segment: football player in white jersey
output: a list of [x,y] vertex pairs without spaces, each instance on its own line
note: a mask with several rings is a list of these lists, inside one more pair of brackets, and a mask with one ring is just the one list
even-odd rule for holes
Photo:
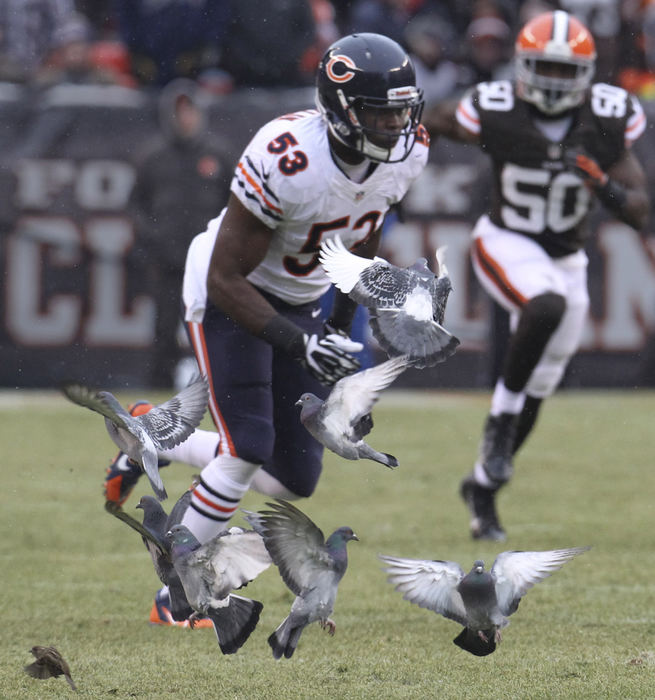
[[[400,201],[427,163],[429,135],[420,122],[423,106],[422,90],[417,88],[413,65],[403,47],[379,34],[363,33],[341,38],[328,49],[318,68],[315,109],[283,115],[264,125],[247,146],[236,167],[227,206],[189,246],[183,286],[185,318],[198,364],[211,383],[210,411],[219,435],[201,429],[164,456],[204,468],[182,521],[202,543],[224,530],[249,487],[271,496],[289,499],[311,496],[321,473],[323,448],[300,423],[296,400],[306,391],[325,398],[331,385],[360,367],[354,354],[364,347],[348,337],[356,304],[337,290],[331,314],[324,322],[318,302],[331,285],[317,258],[322,240],[338,235],[355,254],[371,258],[377,253],[385,213]],[[105,483],[106,498],[123,503],[141,473],[120,454],[109,470]],[[159,591],[150,619],[156,623],[167,614],[165,591]]]
[[463,480],[460,491],[472,514],[471,529],[473,537],[495,540],[506,539],[495,509],[495,495],[513,473],[512,457],[532,429],[542,400],[554,392],[572,355],[577,351],[588,307],[584,224],[595,197],[616,217],[638,230],[645,226],[649,209],[644,172],[629,147],[644,132],[646,119],[638,100],[618,87],[592,82],[596,55],[593,38],[584,25],[568,13],[558,10],[537,15],[518,34],[515,56],[515,80],[478,83],[457,102],[437,104],[425,117],[424,124],[432,134],[479,145],[493,160],[494,188],[490,210],[478,220],[473,230],[472,261],[478,280],[491,297],[510,313],[512,331],[473,472]]
[[319,300],[331,285],[317,259],[321,242],[338,234],[352,251],[370,258],[377,252],[384,216],[391,206],[399,203],[426,163],[429,137],[420,123],[423,101],[409,56],[398,44],[381,35],[363,33],[345,37],[330,46],[318,69],[316,109],[284,115],[264,125],[246,148],[237,165],[227,207],[189,247],[183,293],[190,335],[201,370],[212,380],[210,408],[220,436],[218,454],[203,471],[184,522],[203,542],[225,526],[261,466],[268,475],[269,493],[289,497],[310,496],[320,474],[322,449],[299,423],[295,401],[305,390],[325,396],[330,385],[359,368],[353,353],[362,348],[347,336],[356,305],[340,293],[326,324],[319,315]]
[[287,114],[264,125],[249,143],[237,165],[227,207],[192,243],[188,253],[183,294],[190,337],[202,372],[209,376],[212,388],[210,410],[220,436],[217,454],[204,469],[183,521],[202,542],[224,529],[256,474],[262,470],[256,485],[270,495],[287,498],[310,497],[321,472],[322,448],[301,425],[295,401],[306,391],[325,397],[331,384],[358,369],[359,364],[353,354],[363,347],[347,337],[356,305],[340,293],[325,324],[319,313],[319,300],[331,285],[317,259],[322,240],[338,235],[356,254],[372,258],[378,248],[383,218],[391,206],[399,203],[426,163],[429,137],[420,123],[423,101],[410,59],[400,46],[384,36],[366,33],[344,37],[329,48],[318,67],[316,110]]

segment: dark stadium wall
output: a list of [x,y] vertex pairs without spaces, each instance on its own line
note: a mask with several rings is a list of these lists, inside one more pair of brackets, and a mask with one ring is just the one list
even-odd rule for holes
[[[10,84],[0,84],[0,262],[4,281],[0,333],[0,387],[50,387],[70,377],[109,388],[145,386],[154,335],[155,306],[143,274],[148,252],[139,245],[134,223],[126,207],[134,183],[136,158],[145,140],[157,129],[155,95],[118,87],[60,85],[40,94]],[[400,212],[387,221],[382,254],[398,265],[409,265],[421,256],[433,258],[436,247],[447,245],[446,260],[454,286],[445,317],[446,326],[463,341],[454,357],[430,370],[409,372],[398,381],[399,386],[485,388],[492,384],[497,368],[495,348],[503,342],[507,321],[493,309],[474,279],[468,257],[471,225],[484,207],[490,184],[488,162],[478,151],[443,140],[433,146],[429,165],[408,195]],[[592,307],[580,354],[572,362],[564,382],[566,387],[655,386],[655,246],[645,243],[636,232],[596,211],[591,223],[589,248]],[[216,98],[210,113],[212,131],[224,141],[235,163],[242,149],[259,126],[273,116],[313,106],[313,91],[303,89],[282,91],[246,90]],[[655,185],[653,129],[648,129],[635,149]],[[653,124],[655,105],[644,104]]]

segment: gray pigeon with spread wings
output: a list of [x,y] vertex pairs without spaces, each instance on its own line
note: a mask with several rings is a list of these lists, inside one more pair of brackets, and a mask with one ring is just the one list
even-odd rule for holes
[[194,621],[204,614],[212,620],[221,651],[225,654],[235,653],[246,641],[256,626],[263,606],[261,602],[229,593],[235,589],[241,588],[254,579],[272,563],[261,536],[256,532],[235,527],[221,533],[204,544],[200,543],[186,526],[179,524],[172,527],[165,536],[170,543],[171,558],[182,583],[188,602],[196,612],[189,619],[190,625],[194,627]]
[[327,275],[337,288],[356,302],[368,308],[373,335],[383,350],[390,356],[406,355],[415,368],[429,367],[445,360],[454,353],[460,341],[442,326],[448,296],[453,288],[444,261],[444,248],[437,250],[438,277],[431,271],[425,258],[420,258],[409,268],[400,268],[379,257],[368,259],[351,253],[338,236],[325,240],[321,246],[319,259]]
[[161,582],[169,587],[170,611],[174,620],[179,621],[188,619],[194,611],[190,606],[178,575],[174,568],[170,555],[170,547],[165,535],[168,530],[180,522],[191,500],[192,489],[185,492],[178,500],[168,516],[159,502],[154,497],[146,495],[142,497],[136,507],[144,511],[142,524],[127,513],[115,502],[108,500],[105,505],[107,511],[141,534],[143,542],[151,557],[154,568]]
[[290,613],[268,638],[275,659],[292,657],[304,627],[316,621],[333,636],[336,626],[329,616],[333,611],[339,583],[347,569],[347,542],[358,539],[350,527],[340,527],[325,540],[323,533],[311,519],[290,503],[277,499],[272,503],[266,503],[273,510],[264,510],[256,513],[245,511],[245,518],[261,536],[286,585],[297,596],[292,605]]
[[374,460],[392,468],[398,465],[397,459],[392,455],[375,450],[363,440],[373,427],[371,410],[379,398],[379,392],[391,384],[409,365],[405,357],[396,357],[370,368],[348,376],[337,381],[325,401],[310,393],[302,394],[296,405],[301,407],[300,420],[313,437],[326,447],[345,459],[356,460],[364,458]]
[[166,499],[167,495],[159,472],[157,450],[170,449],[187,439],[200,423],[207,408],[209,393],[207,381],[204,377],[198,377],[195,381],[164,403],[153,408],[149,412],[139,416],[133,416],[123,408],[114,395],[107,391],[94,391],[80,383],[67,383],[62,388],[63,394],[73,402],[90,409],[104,416],[107,430],[114,443],[145,471],[155,493],[160,500]]
[[498,555],[490,571],[485,571],[484,562],[477,560],[467,575],[456,562],[436,560],[417,560],[378,555],[387,566],[384,570],[388,575],[388,580],[402,594],[404,599],[440,614],[463,625],[465,629],[452,641],[461,648],[477,656],[484,656],[492,653],[501,639],[501,629],[509,624],[508,617],[518,609],[519,602],[531,587],[540,582],[573,558],[589,549],[589,546],[546,551],[507,551]]

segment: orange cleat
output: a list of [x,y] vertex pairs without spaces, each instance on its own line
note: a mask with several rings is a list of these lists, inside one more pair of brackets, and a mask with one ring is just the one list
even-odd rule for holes
[[[168,593],[161,589],[157,592],[150,614],[149,623],[153,625],[173,626],[187,628],[191,628],[190,624],[188,619],[179,621],[174,620],[170,611],[170,601]],[[209,618],[201,618],[195,621],[193,628],[213,628],[213,624]]]

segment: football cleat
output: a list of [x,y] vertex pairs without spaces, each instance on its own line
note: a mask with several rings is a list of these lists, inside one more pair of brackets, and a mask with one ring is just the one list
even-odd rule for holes
[[502,541],[506,540],[506,534],[499,521],[495,506],[495,497],[498,490],[487,489],[480,485],[474,480],[473,475],[469,475],[460,484],[460,495],[468,507],[472,518],[470,524],[471,534],[474,539],[497,541]]
[[[187,628],[191,628],[188,620],[175,621],[170,611],[170,598],[168,592],[161,588],[157,593],[150,613],[149,622],[152,625],[173,626]],[[213,622],[207,617],[197,619],[194,623],[194,628],[209,628],[213,627]]]
[[[103,486],[105,499],[121,505],[126,501],[137,482],[144,472],[140,466],[128,458],[121,450],[106,471],[106,475]],[[133,417],[145,414],[153,408],[152,404],[146,401],[138,401],[128,406],[128,410]],[[159,468],[169,465],[171,460],[159,459],[158,464]]]
[[513,473],[512,459],[518,422],[518,414],[503,413],[497,416],[489,415],[485,423],[483,436],[479,452],[479,461],[491,482],[498,487],[509,481]]

